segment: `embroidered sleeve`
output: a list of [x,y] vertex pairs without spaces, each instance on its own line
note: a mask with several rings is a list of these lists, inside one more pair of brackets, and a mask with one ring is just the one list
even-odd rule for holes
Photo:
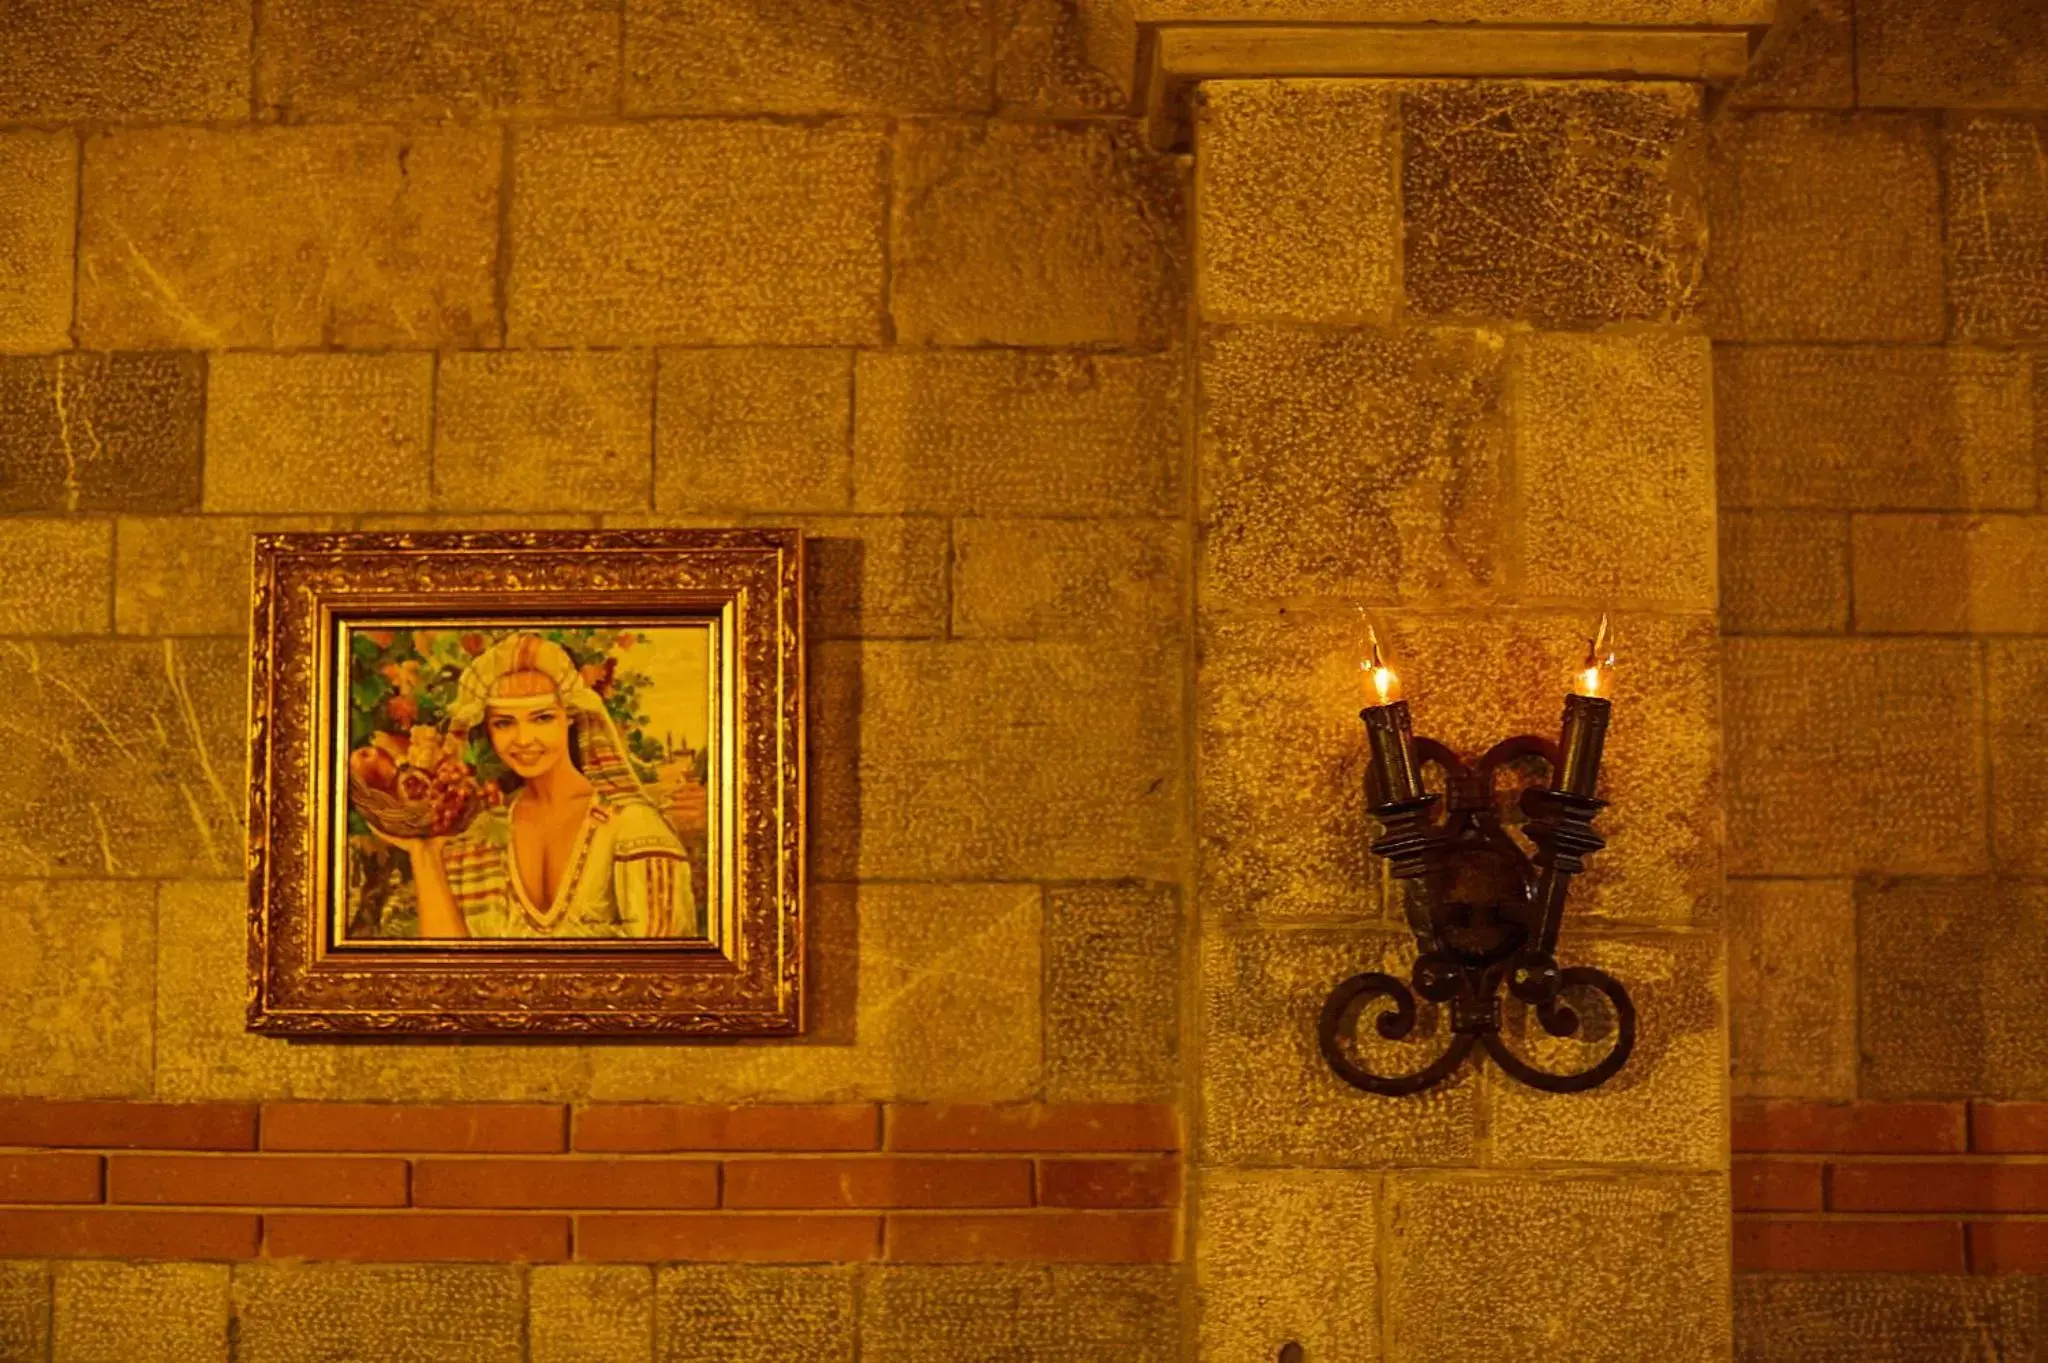
[[495,822],[488,815],[464,835],[450,840],[443,852],[452,895],[474,938],[497,938],[509,935],[509,884],[504,858],[502,819]]
[[697,935],[696,914],[688,864],[679,839],[651,807],[632,806],[622,812],[613,852],[614,887],[623,935],[630,937],[665,938]]

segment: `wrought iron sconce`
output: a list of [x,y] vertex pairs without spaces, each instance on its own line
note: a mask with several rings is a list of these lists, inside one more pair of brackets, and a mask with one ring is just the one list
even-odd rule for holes
[[[1317,1028],[1322,1054],[1339,1077],[1364,1091],[1393,1096],[1421,1093],[1447,1080],[1480,1047],[1512,1078],[1538,1089],[1565,1094],[1593,1089],[1621,1070],[1634,1047],[1635,1007],[1620,982],[1598,968],[1557,966],[1555,950],[1570,880],[1605,843],[1590,824],[1606,802],[1593,796],[1613,703],[1602,694],[1612,662],[1604,618],[1586,662],[1566,700],[1561,741],[1526,735],[1507,739],[1469,763],[1442,743],[1413,736],[1409,711],[1373,637],[1369,674],[1379,702],[1361,711],[1371,748],[1366,794],[1383,833],[1370,847],[1389,862],[1394,878],[1415,883],[1408,897],[1408,918],[1420,951],[1407,983],[1381,971],[1355,975],[1338,986],[1324,1003]],[[1502,985],[1555,1037],[1572,1037],[1581,1025],[1580,1013],[1565,1002],[1567,993],[1591,990],[1607,997],[1616,1025],[1606,1054],[1588,1069],[1561,1074],[1537,1067],[1511,1051],[1501,1038]],[[1341,1044],[1348,1025],[1375,998],[1392,1003],[1374,1021],[1379,1037],[1400,1042],[1415,1033],[1419,997],[1447,1008],[1452,1042],[1433,1062],[1408,1074],[1380,1075],[1359,1065]],[[1549,787],[1524,790],[1521,803],[1535,856],[1527,856],[1502,825],[1494,784],[1501,767],[1540,757],[1550,770]],[[1445,775],[1442,797],[1423,789],[1422,766],[1435,764]]]

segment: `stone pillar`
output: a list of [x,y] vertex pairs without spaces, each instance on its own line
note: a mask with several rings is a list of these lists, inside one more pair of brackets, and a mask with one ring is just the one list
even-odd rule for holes
[[[1202,1359],[1270,1363],[1293,1340],[1309,1363],[1491,1359],[1725,1359],[1731,1349],[1711,361],[1701,325],[1703,87],[1686,80],[1375,78],[1365,71],[1339,78],[1203,79],[1188,95],[1195,169],[1197,515],[1198,1106],[1191,1209]],[[1620,661],[1600,827],[1611,845],[1574,889],[1559,956],[1621,977],[1641,1012],[1639,1045],[1623,1074],[1589,1095],[1540,1094],[1479,1063],[1428,1095],[1388,1099],[1347,1088],[1319,1058],[1313,1033],[1321,1001],[1347,975],[1413,961],[1399,897],[1370,857],[1362,794],[1361,605],[1391,634],[1419,729],[1471,755],[1515,732],[1555,733],[1570,672],[1602,610],[1614,615]],[[1510,1007],[1508,1042],[1563,1069],[1587,1063]],[[1442,1034],[1383,1052],[1390,1067],[1436,1053]]]

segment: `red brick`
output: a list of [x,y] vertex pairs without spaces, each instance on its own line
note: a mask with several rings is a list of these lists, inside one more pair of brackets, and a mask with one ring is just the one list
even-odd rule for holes
[[1732,1194],[1734,1211],[1818,1211],[1822,1209],[1822,1164],[1814,1160],[1735,1159],[1732,1169]]
[[1970,1269],[1979,1273],[2048,1273],[2048,1222],[2028,1220],[1972,1222],[1968,1228]]
[[1037,1202],[1043,1206],[1074,1208],[1138,1208],[1175,1206],[1179,1200],[1181,1183],[1179,1162],[1171,1159],[1054,1159],[1037,1161]]
[[1732,1147],[1739,1152],[1858,1153],[1895,1154],[1924,1153],[1962,1153],[1966,1147],[1966,1121],[1963,1103],[1921,1102],[1864,1102],[1829,1104],[1792,1101],[1737,1102],[1733,1116]]
[[116,1155],[109,1157],[108,1201],[115,1203],[266,1206],[405,1206],[407,1201],[407,1166],[402,1159],[233,1154],[227,1155]]
[[264,1216],[264,1251],[267,1257],[396,1262],[419,1261],[556,1261],[569,1257],[569,1219],[564,1216],[405,1212],[397,1213],[283,1213]]
[[413,1203],[422,1206],[590,1209],[595,1208],[707,1208],[719,1205],[719,1171],[715,1160],[639,1160],[558,1158],[554,1159],[423,1159],[414,1166]]
[[261,1144],[265,1150],[389,1152],[506,1153],[554,1153],[567,1149],[567,1109],[560,1105],[524,1104],[417,1105],[360,1103],[266,1103],[261,1113]]
[[962,1105],[892,1105],[888,1110],[886,1147],[904,1151],[1105,1152],[1128,1151],[1174,1151],[1180,1148],[1177,1113],[1170,1106],[1145,1104],[1090,1104],[1056,1105],[1018,1104],[998,1106]]
[[254,1257],[258,1246],[259,1217],[244,1213],[95,1210],[0,1210],[0,1257],[71,1256],[119,1258],[222,1259]]
[[101,1157],[96,1154],[0,1154],[0,1203],[96,1203],[102,1200]]
[[631,1153],[740,1150],[861,1151],[878,1149],[879,1117],[873,1104],[686,1106],[634,1104],[582,1108],[575,1113],[574,1148],[580,1151]]
[[1783,1219],[1737,1216],[1734,1226],[1734,1264],[1741,1271],[1813,1271],[1951,1273],[1964,1269],[1963,1225],[1958,1221],[1921,1221],[1837,1219]]
[[1032,1200],[1032,1168],[1028,1159],[854,1158],[729,1160],[725,1168],[724,1201],[728,1207],[766,1209],[945,1207],[1028,1207]]
[[202,1103],[188,1104],[108,1101],[71,1101],[15,1099],[0,1101],[0,1146],[36,1146],[214,1150],[252,1150],[256,1148],[257,1109],[254,1105]]
[[875,1258],[881,1240],[880,1217],[859,1215],[743,1214],[712,1213],[691,1215],[591,1214],[576,1218],[576,1251],[578,1259],[611,1262],[723,1261],[786,1262],[851,1262]]
[[1033,1211],[1008,1214],[896,1214],[887,1218],[886,1258],[897,1261],[932,1262],[1004,1261],[1124,1263],[1160,1263],[1174,1260],[1177,1237],[1174,1214],[1166,1212],[1068,1211]]
[[2016,1102],[1973,1102],[1970,1106],[1970,1149],[1982,1153],[2048,1153],[2048,1103]]
[[2012,1212],[2048,1211],[2048,1165],[1996,1162],[1899,1161],[1837,1163],[1831,1177],[1829,1208],[1840,1211],[1967,1211]]

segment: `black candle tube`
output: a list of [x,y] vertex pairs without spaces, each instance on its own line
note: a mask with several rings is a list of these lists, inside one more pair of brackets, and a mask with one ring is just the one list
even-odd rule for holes
[[1590,798],[1594,796],[1612,704],[1609,700],[1574,693],[1566,697],[1560,746],[1561,764],[1553,778],[1552,789],[1563,793]]
[[1395,701],[1384,705],[1367,706],[1359,713],[1369,735],[1370,763],[1368,778],[1368,800],[1374,807],[1414,801],[1425,793],[1415,756],[1410,715],[1406,701]]

